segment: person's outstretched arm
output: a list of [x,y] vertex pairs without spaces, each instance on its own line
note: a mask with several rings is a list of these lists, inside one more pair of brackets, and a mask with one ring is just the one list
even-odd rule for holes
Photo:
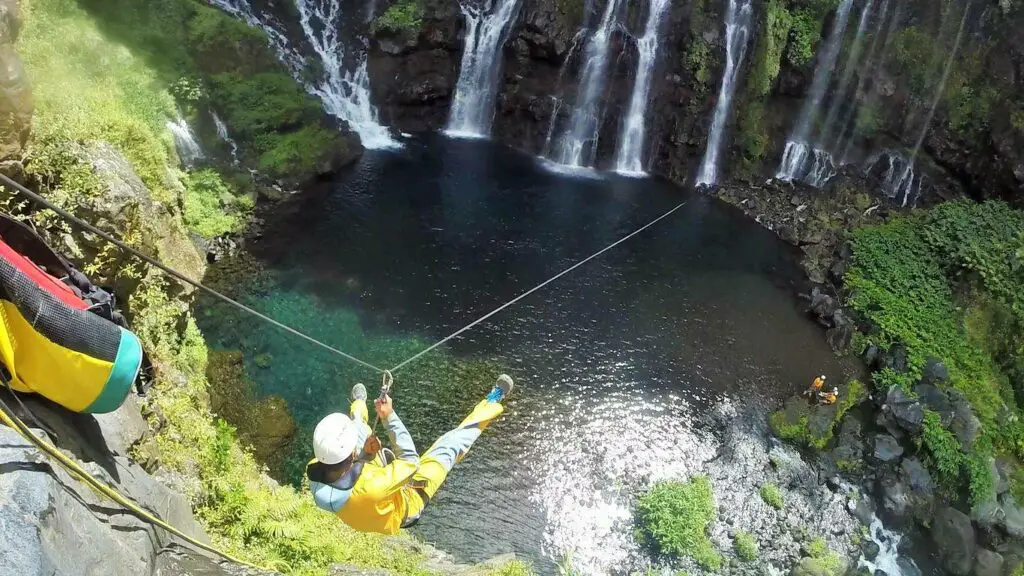
[[375,404],[378,415],[386,424],[390,440],[397,459],[403,460],[418,466],[419,462],[419,456],[411,436],[404,424],[393,409],[391,397],[386,395],[383,400],[378,399]]

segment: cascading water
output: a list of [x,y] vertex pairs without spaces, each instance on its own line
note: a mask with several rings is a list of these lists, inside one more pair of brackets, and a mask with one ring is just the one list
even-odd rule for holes
[[211,111],[211,115],[213,120],[218,137],[229,146],[233,164],[238,164],[238,145],[230,136],[227,126],[223,121],[216,113]]
[[830,150],[840,112],[842,108],[849,90],[863,50],[863,42],[875,0],[868,0],[862,12],[854,39],[852,44],[837,88],[834,94],[824,121],[818,148],[825,150]]
[[716,183],[718,171],[718,160],[738,74],[746,54],[752,10],[751,0],[730,0],[726,20],[726,65],[713,117],[712,125],[705,153],[696,181],[697,185],[712,185]]
[[489,136],[494,115],[497,87],[501,69],[500,51],[505,42],[510,25],[518,12],[522,0],[461,0],[460,5],[467,27],[459,77],[445,133],[452,136],[478,138]]
[[173,135],[175,145],[179,158],[186,167],[194,166],[196,161],[206,158],[203,150],[190,126],[181,116],[173,120],[168,121],[166,125]]
[[863,556],[859,559],[858,568],[867,569],[867,574],[876,574],[880,572],[889,576],[900,576],[921,573],[912,560],[899,555],[898,547],[902,539],[902,535],[885,528],[880,520],[876,516],[872,516],[869,527],[868,539],[878,545],[879,552],[872,561]]
[[782,161],[775,177],[789,182],[805,175],[807,163],[813,153],[809,138],[818,114],[840,51],[853,0],[843,0],[837,9],[833,25],[816,66],[811,88],[805,100],[796,125],[786,144]]
[[[883,29],[890,5],[890,0],[883,0],[882,6],[873,35],[872,42],[867,56],[858,73],[857,83],[853,93],[853,104],[847,108],[839,124],[839,129],[833,150],[840,153],[840,164],[845,164],[849,156],[850,150],[855,134],[846,135],[851,131],[850,127],[854,119],[858,106],[864,99],[866,80],[873,75],[878,49],[882,45]],[[894,17],[890,25],[890,34],[885,35],[887,39],[891,34],[892,28],[899,19]]]
[[371,103],[366,57],[361,54],[359,64],[351,71],[345,72],[344,62],[345,48],[340,41],[339,34],[341,13],[340,0],[294,0],[299,13],[300,24],[310,44],[321,60],[324,70],[324,77],[318,85],[310,86],[311,91],[321,98],[327,112],[345,121],[359,136],[364,147],[371,149],[393,148],[399,146],[386,128],[380,124],[375,107]]
[[628,175],[644,175],[643,164],[644,141],[646,137],[646,114],[649,102],[651,83],[655,67],[659,45],[659,31],[662,20],[671,0],[651,0],[648,16],[643,36],[637,42],[639,55],[635,80],[628,111],[621,131],[616,158],[616,172]]
[[569,124],[559,138],[553,159],[556,163],[575,168],[592,167],[596,155],[602,109],[602,98],[608,74],[612,36],[618,24],[618,13],[623,0],[609,0],[597,30],[589,40],[584,56],[585,60],[579,84],[575,105],[570,115]]
[[306,79],[307,72],[305,58],[288,42],[287,37],[269,14],[257,14],[246,0],[208,0],[210,4],[218,7],[266,33],[281,62],[287,66],[295,79],[304,85],[309,93],[319,97],[328,113],[346,122],[352,130],[358,134],[364,147],[371,149],[395,148],[400,146],[385,127],[380,124],[376,110],[371,101],[365,55],[359,55],[360,62],[347,72],[343,62],[346,52],[339,38],[339,31],[341,15],[340,0],[293,0],[298,11],[303,32],[323,64],[323,79],[318,83],[309,83]]

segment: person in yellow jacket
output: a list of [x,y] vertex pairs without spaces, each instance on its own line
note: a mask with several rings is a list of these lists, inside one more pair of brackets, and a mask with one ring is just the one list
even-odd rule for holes
[[316,504],[319,508],[333,513],[351,527],[359,531],[392,534],[415,523],[454,467],[466,454],[485,428],[503,412],[502,402],[513,389],[513,381],[508,375],[501,375],[491,391],[457,427],[441,436],[423,456],[419,456],[408,431],[393,408],[391,398],[387,396],[375,402],[376,414],[385,423],[396,457],[386,464],[363,448],[372,433],[367,423],[366,389],[361,383],[352,388],[350,414],[333,413],[322,419],[315,428],[313,442],[315,458],[307,467],[307,474]]

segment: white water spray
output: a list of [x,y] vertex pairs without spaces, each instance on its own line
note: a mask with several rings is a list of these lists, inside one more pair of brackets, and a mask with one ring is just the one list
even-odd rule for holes
[[339,34],[341,14],[340,0],[294,0],[299,13],[300,24],[310,44],[321,60],[324,70],[324,77],[319,84],[310,87],[311,91],[321,98],[327,112],[346,122],[359,136],[364,147],[370,149],[393,148],[399,146],[385,127],[380,124],[376,110],[371,103],[366,59],[364,55],[359,55],[360,60],[354,70],[346,72],[344,65],[345,48],[340,41]]
[[592,166],[596,155],[602,111],[602,98],[608,73],[612,36],[618,24],[618,12],[623,0],[609,0],[598,28],[590,39],[585,52],[585,60],[577,94],[577,99],[569,120],[569,125],[558,141],[553,160],[557,163],[573,168],[583,168]]
[[356,54],[360,62],[345,72],[346,51],[339,38],[341,13],[340,0],[293,0],[298,11],[303,32],[323,64],[324,78],[318,83],[306,82],[306,60],[288,41],[287,37],[268,13],[257,14],[246,0],[208,0],[209,3],[243,20],[251,26],[263,30],[267,35],[281,62],[287,66],[295,80],[304,85],[309,93],[318,97],[328,113],[346,122],[352,130],[358,134],[364,147],[370,149],[383,149],[400,147],[386,128],[380,124],[376,110],[371,102],[365,54]]
[[659,32],[662,20],[670,4],[670,0],[651,0],[648,16],[643,36],[637,42],[639,55],[635,80],[628,111],[621,131],[616,158],[616,172],[628,175],[644,175],[643,162],[644,142],[646,138],[646,116],[659,45]]
[[168,121],[166,125],[173,135],[175,145],[179,158],[185,167],[191,167],[195,165],[196,161],[203,159],[205,155],[194,133],[189,125],[184,118],[179,117],[174,120]]
[[214,122],[218,137],[229,146],[233,164],[238,164],[238,152],[239,148],[237,144],[230,136],[227,126],[223,121],[216,113],[211,111],[211,115]]
[[902,539],[902,535],[898,533],[885,528],[877,516],[873,516],[870,523],[868,538],[879,546],[879,552],[875,558],[869,561],[863,556],[859,559],[858,568],[866,568],[870,574],[874,574],[880,571],[889,576],[901,576],[908,572],[920,574],[913,561],[908,558],[900,558],[898,547]]
[[808,141],[818,114],[840,51],[853,0],[843,0],[837,9],[833,25],[816,66],[814,76],[809,94],[805,99],[795,128],[787,142],[782,161],[775,177],[787,181],[800,178],[803,174],[807,160],[812,157],[813,149]]
[[752,11],[751,0],[730,0],[726,20],[726,65],[714,113],[709,139],[696,181],[697,185],[715,185],[718,174],[718,162],[738,74],[746,54]]
[[445,133],[459,137],[481,138],[489,136],[495,111],[496,94],[501,70],[500,50],[504,44],[511,24],[519,10],[521,0],[461,0],[460,5],[467,27],[459,77]]

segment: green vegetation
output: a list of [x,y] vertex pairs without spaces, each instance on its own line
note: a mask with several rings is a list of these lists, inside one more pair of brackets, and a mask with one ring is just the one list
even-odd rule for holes
[[799,564],[802,574],[814,574],[820,576],[841,576],[844,572],[846,567],[842,558],[836,553],[830,550],[823,538],[817,537],[805,546],[806,557]]
[[760,487],[760,495],[764,502],[776,510],[781,510],[784,506],[784,500],[780,489],[775,484],[767,483]]
[[566,24],[574,28],[578,28],[583,23],[585,16],[585,7],[584,0],[556,0],[558,13]]
[[188,229],[205,238],[209,239],[226,233],[241,232],[248,220],[249,214],[254,207],[256,201],[250,196],[237,194],[231,186],[223,181],[218,173],[208,169],[202,169],[186,175],[181,179],[186,189],[183,200],[183,219]]
[[690,556],[706,569],[717,570],[721,564],[721,558],[706,535],[707,526],[714,518],[715,508],[710,480],[705,476],[696,476],[687,482],[667,481],[658,483],[639,499],[637,517],[644,538],[654,544],[660,552],[674,556]]
[[748,93],[758,97],[768,96],[780,72],[782,58],[793,23],[793,17],[787,9],[783,0],[769,0],[765,3],[763,30],[754,53],[748,84]]
[[[908,385],[919,377],[928,357],[941,360],[949,370],[949,385],[964,395],[982,424],[982,434],[963,455],[958,443],[933,414],[926,416],[922,442],[939,477],[950,490],[959,488],[966,479],[974,501],[991,493],[991,478],[987,470],[987,459],[992,452],[1007,453],[1019,458],[1024,452],[1024,432],[1020,423],[1018,398],[1023,390],[1015,390],[1010,382],[1021,382],[1024,305],[1024,265],[1024,215],[1002,203],[948,202],[922,215],[898,217],[885,224],[856,230],[852,237],[853,263],[845,281],[852,294],[847,303],[879,328],[862,339],[885,350],[898,341],[907,347],[910,373],[902,376],[891,371],[874,374],[876,386]],[[1008,408],[1015,416],[998,424],[998,415]]]
[[734,548],[740,559],[746,562],[750,562],[756,560],[759,552],[757,543],[755,539],[750,533],[743,531],[738,531],[735,536],[734,541]]
[[424,14],[424,9],[419,0],[400,0],[392,5],[372,23],[372,29],[373,33],[386,32],[395,34],[416,35],[422,27]]
[[792,18],[788,48],[786,55],[788,61],[793,67],[801,68],[809,65],[813,60],[821,37],[822,19],[807,9],[799,9],[792,14]]

